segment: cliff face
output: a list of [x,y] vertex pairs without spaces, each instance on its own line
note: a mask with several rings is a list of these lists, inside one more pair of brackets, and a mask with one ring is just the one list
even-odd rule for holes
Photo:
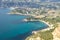
[[53,40],[60,40],[60,25],[58,25],[58,27],[54,30],[52,34],[53,34]]

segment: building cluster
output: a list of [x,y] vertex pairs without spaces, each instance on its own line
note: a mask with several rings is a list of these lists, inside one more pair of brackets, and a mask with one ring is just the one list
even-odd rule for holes
[[46,8],[50,8],[51,10],[51,8],[55,9],[57,8],[55,7],[60,8],[60,3],[58,2],[48,2],[50,0],[44,0],[47,1],[47,2],[40,2],[43,0],[0,0],[0,7],[17,7],[15,6],[20,7],[34,7],[32,8],[36,7],[34,8],[39,8],[43,7],[43,9]]

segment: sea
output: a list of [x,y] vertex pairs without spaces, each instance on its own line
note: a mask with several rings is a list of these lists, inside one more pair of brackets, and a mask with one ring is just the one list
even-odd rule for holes
[[49,26],[45,24],[45,23],[37,21],[35,22],[26,22],[22,21],[23,19],[28,17],[29,16],[16,15],[7,14],[11,11],[9,8],[0,8],[0,40],[24,40],[33,33],[31,32],[34,31],[35,31],[43,29],[48,27]]

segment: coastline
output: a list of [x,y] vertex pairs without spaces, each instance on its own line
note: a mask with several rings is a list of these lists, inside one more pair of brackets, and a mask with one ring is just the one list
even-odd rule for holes
[[32,34],[36,34],[41,31],[42,32],[47,31],[53,29],[54,29],[53,24],[51,26],[49,23],[42,20],[39,20],[42,22],[46,24],[47,26],[48,24],[48,27],[44,29],[35,31],[32,31]]
[[42,29],[42,31],[46,30],[45,31],[55,28],[53,26],[53,24],[49,24],[49,22],[47,22],[40,20],[42,22],[48,25],[49,27],[45,29]]
[[[49,26],[47,28],[35,31],[32,31],[32,33],[37,34],[35,33],[41,31],[45,31],[49,30],[54,29],[53,24],[49,24],[49,22],[46,22],[42,20],[37,20],[40,21],[46,24],[47,25]],[[26,21],[26,22],[30,20],[25,19],[22,21]],[[29,21],[33,21],[35,20],[31,20]]]
[[[40,30],[40,31],[46,31],[51,29],[54,29],[53,24],[49,24],[49,22],[46,22],[42,20],[38,20],[46,24],[46,25],[48,25],[48,28],[45,28],[45,29]],[[22,13],[15,13],[15,14],[17,14],[17,15],[33,16],[33,17],[38,17],[35,15],[34,14],[22,14]],[[8,13],[8,14],[14,14],[14,13]],[[25,19],[25,20],[22,21],[29,21]],[[39,30],[38,30],[39,31]],[[33,32],[33,31],[32,32]]]
[[9,14],[13,14],[20,15],[31,16],[31,14],[27,14],[17,13],[7,13]]
[[[46,31],[54,28],[53,26],[52,28],[53,24],[49,24],[49,22],[46,22],[42,20],[38,20],[48,25],[48,28],[43,29],[40,31]],[[31,16],[36,17],[36,15],[30,14],[24,14],[20,13],[16,13],[15,14],[20,15]],[[9,14],[13,14],[15,13],[8,13]],[[22,20],[25,21],[29,21],[27,20]]]

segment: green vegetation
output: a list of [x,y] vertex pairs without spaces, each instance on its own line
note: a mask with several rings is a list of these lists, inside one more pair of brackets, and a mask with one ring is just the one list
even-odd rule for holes
[[56,20],[56,22],[60,22],[60,17],[57,17],[53,20]]
[[41,37],[42,36],[38,33],[39,34],[33,34],[30,36],[26,38],[26,40],[30,40],[28,39],[33,38]]
[[40,32],[41,36],[42,39],[47,40],[53,40],[53,36],[51,31],[53,30],[50,31]]
[[42,40],[42,39],[47,40],[53,40],[53,36],[52,33],[53,29],[52,30],[46,31],[41,32],[41,31],[36,34],[32,34],[31,36],[27,37],[27,39],[25,40],[29,40],[31,38],[35,38],[39,36],[41,39]]

